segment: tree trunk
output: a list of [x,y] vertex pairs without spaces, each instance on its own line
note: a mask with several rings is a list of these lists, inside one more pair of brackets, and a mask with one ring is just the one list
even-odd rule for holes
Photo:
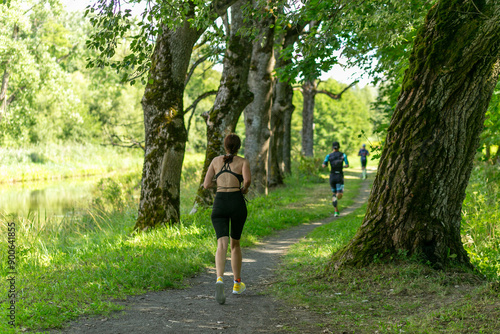
[[317,85],[315,80],[308,80],[302,85],[303,103],[303,110],[302,114],[303,118],[302,133],[302,155],[308,157],[313,157],[314,153],[313,149],[314,139],[314,112],[315,98]]
[[[283,141],[282,153],[283,159],[283,172],[285,175],[289,175],[292,173],[291,164],[291,129],[292,117],[295,107],[292,103],[290,108],[285,109],[283,119],[283,132],[284,130]],[[293,96],[293,90],[292,93]]]
[[[12,95],[9,99],[7,95],[9,83],[10,72],[9,69],[10,59],[9,59],[2,62],[2,67],[5,67],[4,73],[3,73],[0,91],[0,122],[7,110],[8,105],[15,99]],[[17,24],[14,24],[12,36],[12,41],[15,42],[18,40],[19,32],[19,28]]]
[[225,153],[224,149],[223,140],[227,134],[235,131],[236,125],[239,118],[244,109],[251,101],[253,97],[252,93],[248,90],[248,77],[252,47],[252,43],[248,37],[242,35],[240,31],[243,26],[243,21],[242,6],[250,0],[240,0],[231,7],[231,29],[228,44],[223,63],[223,71],[221,81],[215,101],[214,106],[208,114],[206,119],[207,129],[207,144],[206,155],[202,175],[192,211],[191,213],[196,212],[198,207],[203,207],[211,205],[213,200],[212,191],[204,189],[203,185],[204,177],[212,160],[217,156]]
[[[291,115],[295,108],[293,104],[293,88],[290,82],[277,79],[274,86],[273,99],[271,112],[270,131],[271,129],[269,156],[268,187],[275,187],[283,184],[285,171],[285,143],[286,125],[291,125]],[[275,55],[276,68],[284,67],[291,63],[292,59],[283,58],[280,51],[294,44],[297,41],[300,30],[295,27],[287,30],[286,35],[282,36],[278,42],[281,45]],[[289,124],[287,118],[288,114],[290,119]],[[289,144],[286,148],[290,149]],[[290,153],[288,151],[288,160]]]
[[135,227],[142,230],[161,224],[178,222],[180,217],[180,180],[187,136],[184,120],[183,104],[184,84],[193,46],[199,37],[200,32],[190,26],[186,19],[183,25],[174,31],[165,26],[163,32],[158,38],[152,59],[152,65],[149,75],[149,80],[142,100],[145,128],[145,155],[143,169],[141,195],[138,216]]
[[253,187],[258,194],[267,193],[267,169],[270,132],[269,127],[270,116],[272,101],[272,73],[274,66],[273,47],[274,37],[274,28],[271,28],[275,20],[274,16],[270,15],[265,15],[260,21],[255,23],[259,32],[257,40],[253,42],[252,53],[248,82],[250,89],[254,96],[253,101],[246,107],[244,111],[246,135],[245,144],[245,157],[249,160],[251,170]]
[[497,148],[497,151],[494,157],[493,158],[493,164],[500,164],[500,144],[499,146],[498,144],[499,148]]
[[7,109],[7,94],[8,84],[10,73],[7,67],[9,62],[7,60],[4,64],[6,68],[5,67],[4,73],[2,77],[2,81],[0,91],[0,121],[2,120],[3,116]]
[[467,0],[443,0],[433,7],[428,14],[424,26],[418,33],[399,99],[389,127],[385,145],[363,223],[356,235],[346,247],[332,256],[331,267],[336,269],[344,265],[362,266],[372,262],[374,258],[387,258],[399,254],[418,257],[438,268],[442,268],[451,262],[471,266],[460,237],[461,209],[484,121],[486,111],[494,88],[498,80],[500,48],[500,3],[495,1],[471,2]]

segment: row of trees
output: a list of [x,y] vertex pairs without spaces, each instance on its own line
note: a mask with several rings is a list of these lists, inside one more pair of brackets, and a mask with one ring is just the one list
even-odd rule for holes
[[[338,100],[347,90],[329,91],[317,88],[319,75],[338,62],[332,51],[340,50],[353,62],[387,76],[383,89],[388,99],[380,101],[379,106],[393,112],[380,164],[363,226],[351,244],[332,258],[332,267],[365,263],[375,256],[384,257],[400,252],[419,255],[439,267],[453,260],[468,265],[468,260],[460,240],[460,209],[491,96],[498,80],[500,4],[496,1],[448,0],[399,2],[391,0],[377,1],[283,1],[237,0],[146,2],[146,8],[136,29],[129,10],[118,0],[100,0],[86,12],[95,28],[86,46],[92,51],[89,67],[111,67],[119,72],[122,80],[141,80],[145,86],[142,102],[145,133],[145,154],[140,205],[136,228],[144,229],[179,220],[180,177],[187,139],[186,114],[191,107],[184,107],[184,95],[195,68],[204,59],[223,54],[223,72],[217,92],[204,92],[195,102],[206,96],[215,95],[213,107],[205,115],[207,129],[206,168],[213,157],[223,153],[222,140],[226,134],[233,132],[242,113],[245,126],[245,156],[251,160],[256,192],[265,193],[268,187],[281,184],[290,162],[291,115],[294,109],[292,101],[295,82],[300,85],[303,95],[302,154],[313,155],[312,132],[315,98],[320,93]],[[212,195],[200,188],[195,207],[210,204]],[[117,58],[117,50],[125,44],[129,52]],[[200,61],[192,59],[193,54],[200,54]],[[428,11],[425,23],[417,29]]]
[[[221,141],[225,134],[234,131],[238,117],[244,111],[246,133],[245,154],[252,162],[252,172],[258,192],[265,192],[269,181],[280,184],[281,165],[286,165],[289,152],[285,150],[289,129],[287,113],[293,111],[291,85],[297,79],[303,83],[304,109],[314,108],[314,97],[318,92],[315,80],[336,61],[331,52],[340,48],[362,64],[371,50],[384,63],[393,64],[393,71],[398,71],[398,62],[408,53],[408,48],[384,49],[386,42],[406,34],[403,22],[414,24],[424,13],[421,8],[434,3],[413,1],[406,5],[392,1],[311,1],[299,2],[224,0],[206,3],[193,1],[170,2],[168,10],[157,3],[144,13],[149,22],[143,32],[155,37],[143,104],[146,129],[146,150],[137,228],[144,229],[161,223],[178,221],[179,215],[179,182],[186,139],[182,99],[191,53],[197,42],[213,25],[217,17],[224,17],[226,42],[223,73],[215,104],[207,117],[207,149],[205,167],[215,155],[223,153]],[[417,34],[386,139],[379,170],[369,202],[368,211],[360,231],[347,247],[332,258],[332,268],[348,264],[363,264],[375,257],[384,257],[399,253],[419,256],[439,268],[452,261],[470,265],[460,239],[460,211],[489,102],[497,81],[500,62],[499,21],[500,5],[497,1],[440,0],[429,10],[424,24]],[[103,55],[112,54],[113,41],[127,29],[126,15],[121,14],[118,1],[101,1],[95,8],[97,32],[93,41],[109,41],[106,45],[98,43]],[[303,155],[312,154],[307,131],[311,116],[303,110]],[[129,58],[141,65],[149,57],[142,55]],[[208,195],[200,190],[198,203],[207,203]],[[338,98],[343,92],[328,92],[332,98]],[[136,45],[144,44],[146,40],[140,36]],[[371,17],[383,17],[381,22]],[[280,75],[273,77],[273,69]],[[99,58],[106,65],[106,58]]]
[[[295,108],[292,102],[295,83],[299,83],[303,98],[302,153],[306,156],[313,156],[313,133],[315,96],[322,93],[333,99],[339,99],[353,84],[338,91],[328,91],[317,88],[319,75],[338,62],[331,52],[342,49],[353,60],[367,65],[368,59],[357,50],[376,50],[379,45],[403,41],[423,17],[423,13],[412,8],[404,11],[404,15],[388,15],[393,10],[392,1],[386,1],[384,6],[376,6],[370,1],[340,1],[336,2],[308,1],[303,2],[243,0],[211,1],[176,1],[166,4],[150,2],[143,14],[140,32],[136,34],[129,33],[131,16],[130,10],[122,10],[122,2],[116,1],[98,1],[87,13],[96,30],[87,45],[101,52],[90,63],[96,66],[109,66],[119,69],[127,76],[139,76],[149,68],[142,102],[145,126],[145,155],[140,206],[136,228],[142,229],[179,220],[180,177],[187,138],[183,97],[193,67],[200,63],[192,58],[193,50],[201,50],[209,57],[214,57],[223,50],[223,72],[213,107],[206,115],[207,133],[207,145],[204,173],[213,157],[224,153],[222,140],[229,132],[234,132],[239,118],[243,112],[245,128],[245,156],[251,161],[254,190],[258,193],[266,193],[268,188],[282,184],[286,172],[290,170],[291,116]],[[374,23],[367,19],[370,15],[390,17],[393,27],[385,29],[386,36],[392,36],[390,42],[365,27]],[[129,36],[131,53],[120,60],[113,59],[120,37]],[[194,207],[210,205],[212,194],[200,186]]]
[[[83,18],[81,12],[66,12],[59,1],[37,0],[20,2],[10,1],[10,7],[3,4],[0,8],[0,21],[3,46],[0,50],[0,71],[2,79],[2,106],[0,116],[0,146],[13,146],[52,143],[80,142],[141,147],[144,142],[143,114],[140,101],[145,90],[140,78],[127,78],[135,82],[133,86],[123,80],[123,74],[108,66],[89,68],[86,59],[95,57],[98,51],[87,48],[86,43],[92,30],[89,21]],[[218,61],[224,61],[220,50],[212,50],[212,57],[208,59],[208,51],[203,48],[196,48],[190,62],[205,61],[196,66],[184,91],[184,102],[186,106],[185,120],[189,138],[187,145],[188,151],[201,152],[206,150],[206,123],[200,115],[211,108],[220,82],[221,73],[211,67]],[[342,101],[337,100],[323,103],[321,108],[316,108],[315,144],[324,145],[324,140],[318,140],[318,135],[323,134],[334,128],[331,121],[355,124],[349,120],[356,118],[359,113],[366,115],[367,106],[372,100],[367,98],[367,88],[350,90]],[[129,54],[130,43],[123,43],[116,50],[113,59],[122,59]],[[360,131],[343,126],[353,132],[348,136],[342,134],[343,141],[351,147],[358,145],[354,141]],[[291,131],[291,144],[300,151],[301,142],[300,129]],[[320,87],[336,86],[331,91],[340,91],[344,88],[329,81],[320,83]],[[138,31],[138,19],[131,19],[131,30]],[[302,94],[295,94],[295,105],[302,106]],[[370,120],[368,116],[360,128],[370,129]],[[238,127],[245,127],[241,116]],[[14,30],[18,32],[16,38],[11,34]],[[328,114],[326,108],[332,108],[332,112]],[[296,84],[294,89],[299,89],[301,84]],[[355,99],[363,100],[360,105]],[[199,100],[200,94],[205,98]]]

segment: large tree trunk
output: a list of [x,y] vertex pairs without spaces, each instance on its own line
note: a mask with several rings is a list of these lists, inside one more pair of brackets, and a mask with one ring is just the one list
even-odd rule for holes
[[411,256],[419,256],[424,261],[429,261],[435,268],[442,268],[451,261],[470,266],[467,254],[463,247],[460,234],[461,210],[487,108],[494,88],[498,80],[500,48],[500,3],[494,0],[473,3],[467,0],[443,0],[433,7],[428,14],[424,26],[418,33],[397,106],[391,121],[383,152],[363,223],[353,240],[345,248],[333,255],[331,264],[334,269],[346,265],[365,265],[377,257],[386,258],[401,253]]
[[[162,34],[158,36],[152,58],[152,63],[142,103],[145,127],[145,153],[141,189],[141,196],[135,229],[143,230],[154,227],[160,224],[171,224],[179,221],[180,215],[180,184],[182,165],[184,157],[187,134],[184,121],[183,97],[188,68],[193,46],[204,31],[191,26],[189,22],[196,15],[192,7],[189,13],[181,25],[172,30],[165,24]],[[221,15],[235,0],[221,0],[213,2],[209,5],[214,14]]]
[[184,120],[183,104],[184,84],[193,46],[201,34],[195,29],[190,27],[186,19],[182,27],[178,27],[175,31],[165,26],[163,32],[158,38],[152,59],[152,67],[149,74],[149,82],[146,87],[142,103],[144,113],[145,133],[145,155],[143,169],[141,195],[138,216],[135,229],[144,229],[156,226],[157,224],[178,222],[180,215],[180,180],[187,136]]
[[206,119],[207,129],[207,144],[206,155],[201,179],[193,209],[191,213],[196,212],[198,207],[204,207],[212,204],[213,199],[212,190],[208,190],[203,187],[203,182],[205,175],[212,160],[217,156],[225,153],[223,144],[223,140],[227,134],[235,131],[236,125],[239,118],[244,109],[251,101],[253,97],[252,93],[248,90],[248,77],[252,47],[249,37],[242,35],[240,31],[243,26],[243,19],[242,6],[250,0],[240,0],[231,7],[231,29],[223,64],[223,71],[221,81],[215,101],[214,106],[208,114]]
[[[284,155],[285,135],[285,122],[287,115],[290,115],[290,122],[292,113],[295,108],[293,104],[293,87],[289,81],[277,79],[274,86],[273,103],[272,103],[270,127],[271,132],[269,154],[268,187],[275,187],[283,184],[285,171],[285,159]],[[293,60],[282,57],[280,51],[294,44],[298,38],[299,30],[295,27],[288,30],[286,35],[282,36],[279,42],[280,46],[277,52],[275,49],[275,54],[276,68],[286,67]]]
[[270,15],[265,15],[262,19],[255,23],[259,32],[257,39],[253,44],[251,61],[248,81],[250,90],[254,95],[254,100],[244,109],[246,135],[245,144],[245,157],[249,160],[251,169],[253,187],[257,193],[267,193],[267,171],[269,140],[270,134],[269,125],[272,100],[272,73],[274,66],[273,48],[274,38],[274,28],[271,28],[275,20],[274,16]]
[[301,150],[302,156],[313,157],[314,153],[313,149],[314,141],[314,111],[315,99],[317,84],[315,80],[309,80],[304,82],[302,86],[303,102],[303,110],[302,114],[303,118],[302,133],[302,152]]

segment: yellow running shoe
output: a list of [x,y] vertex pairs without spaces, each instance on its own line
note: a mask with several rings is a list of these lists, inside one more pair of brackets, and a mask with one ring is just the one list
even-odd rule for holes
[[234,283],[233,288],[233,294],[239,294],[243,293],[246,289],[246,287],[244,283],[242,282],[238,282],[240,283]]

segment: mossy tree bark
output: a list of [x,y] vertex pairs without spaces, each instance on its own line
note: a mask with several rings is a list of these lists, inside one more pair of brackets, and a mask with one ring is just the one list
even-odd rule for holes
[[441,0],[428,13],[424,25],[417,35],[399,99],[389,127],[385,145],[363,223],[351,243],[331,257],[330,268],[336,269],[348,265],[361,266],[370,263],[375,257],[388,258],[400,253],[419,257],[439,269],[453,262],[470,267],[470,261],[463,247],[460,234],[461,210],[487,108],[498,77],[500,65],[500,3],[496,1]]
[[244,26],[242,8],[243,5],[252,0],[240,0],[231,7],[231,23],[228,42],[223,62],[223,72],[219,88],[216,97],[214,105],[206,117],[207,131],[207,144],[206,155],[203,170],[192,213],[196,212],[198,207],[205,207],[211,205],[213,201],[213,190],[206,190],[203,186],[204,177],[212,160],[217,156],[225,153],[224,149],[223,140],[227,134],[234,132],[239,118],[244,109],[252,100],[253,96],[248,87],[248,77],[252,47],[252,43],[249,37],[241,34],[241,30]]
[[303,109],[302,114],[303,118],[302,131],[302,148],[301,152],[303,156],[309,157],[313,157],[314,153],[313,147],[314,145],[314,112],[315,98],[317,85],[316,80],[309,80],[304,82],[302,86],[303,102]]
[[[183,96],[186,77],[193,46],[204,31],[190,25],[189,20],[195,16],[194,7],[181,24],[174,30],[165,25],[162,34],[158,36],[152,58],[152,63],[142,102],[145,128],[145,151],[141,189],[141,195],[135,229],[143,230],[154,227],[160,224],[171,224],[179,221],[180,215],[180,184],[182,165],[184,157],[187,134],[184,121]],[[211,8],[215,15],[225,11],[234,1],[229,0],[211,2]]]
[[[268,169],[268,187],[275,187],[283,184],[285,172],[285,126],[291,123],[291,116],[295,108],[293,104],[293,87],[289,81],[277,79],[274,86],[273,99],[271,114],[270,128],[271,134],[270,141]],[[275,49],[275,68],[285,67],[290,64],[293,60],[282,57],[280,51],[294,44],[298,39],[301,28],[295,27],[291,27],[279,40],[279,49]],[[289,123],[287,121],[287,116],[290,120]],[[290,149],[290,145],[287,145],[288,149]]]
[[[254,96],[253,101],[244,109],[244,116],[246,133],[245,146],[245,157],[249,160],[251,169],[253,189],[258,193],[267,193],[267,169],[270,131],[269,126],[272,101],[272,73],[274,66],[273,46],[274,40],[274,28],[271,28],[275,21],[275,17],[270,14],[263,14],[262,19],[254,23],[260,34],[253,43],[251,61],[248,81],[250,89]],[[254,0],[256,7],[258,3]]]

